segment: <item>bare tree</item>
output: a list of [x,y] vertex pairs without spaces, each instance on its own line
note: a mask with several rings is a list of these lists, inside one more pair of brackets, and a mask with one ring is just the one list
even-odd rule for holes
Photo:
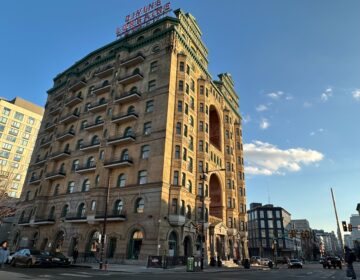
[[4,170],[1,167],[0,172],[0,219],[6,217],[14,215],[16,210],[15,207],[14,203],[14,199],[8,195],[10,190],[11,185],[14,174],[11,170]]

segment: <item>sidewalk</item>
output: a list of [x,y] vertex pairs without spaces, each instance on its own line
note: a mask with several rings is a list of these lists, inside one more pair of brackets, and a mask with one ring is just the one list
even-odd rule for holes
[[[106,271],[112,272],[135,273],[149,273],[154,274],[171,273],[186,272],[186,266],[178,266],[170,268],[165,269],[161,268],[148,268],[145,266],[134,265],[118,264],[109,264]],[[257,266],[253,266],[249,269],[245,269],[241,266],[237,267],[214,267],[206,266],[203,271],[204,272],[218,273],[219,272],[242,271],[270,270],[266,267]],[[92,264],[87,264],[83,263],[72,267],[81,267],[95,269],[99,270],[99,264],[96,263]]]

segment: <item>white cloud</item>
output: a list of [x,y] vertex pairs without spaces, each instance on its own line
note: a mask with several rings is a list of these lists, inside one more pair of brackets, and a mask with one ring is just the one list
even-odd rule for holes
[[329,98],[333,95],[333,91],[332,88],[327,88],[321,95],[321,100],[324,102],[328,101]]
[[284,93],[281,91],[276,91],[278,92],[274,92],[267,94],[267,96],[273,99],[279,99]]
[[283,175],[287,172],[295,172],[300,171],[303,165],[315,164],[323,159],[324,155],[318,151],[300,148],[295,148],[283,150],[272,144],[259,141],[254,141],[249,144],[244,144],[244,150],[246,162],[245,170],[247,174],[260,175]]
[[268,110],[268,107],[266,106],[267,105],[261,104],[260,105],[256,107],[256,111],[260,112]]
[[265,119],[262,119],[260,123],[260,127],[262,130],[266,130],[270,125],[270,124],[267,119],[263,118]]
[[326,131],[325,130],[324,128],[321,128],[317,129],[317,131],[314,131],[310,132],[310,136],[313,136],[318,133],[322,133]]
[[305,101],[307,102],[304,102],[303,106],[306,108],[308,108],[312,107],[312,103]]
[[358,89],[352,92],[352,95],[355,100],[360,101],[360,89]]
[[243,124],[244,122],[245,124],[250,122],[251,120],[251,116],[249,115],[245,115],[242,120],[243,120]]

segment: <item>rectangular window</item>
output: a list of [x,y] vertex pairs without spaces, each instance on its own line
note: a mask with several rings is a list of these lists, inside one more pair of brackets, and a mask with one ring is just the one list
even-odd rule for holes
[[3,109],[3,113],[2,111],[3,115],[8,116],[10,115],[11,110],[8,108],[4,107]]
[[264,217],[264,211],[262,210],[260,210],[260,214],[259,214],[261,219],[265,218]]
[[261,228],[265,228],[265,221],[264,220],[260,220],[260,226]]
[[188,170],[189,172],[193,172],[193,160],[190,156],[188,159],[189,159],[188,166]]
[[144,145],[143,147],[142,145],[141,152],[141,158],[143,159],[147,159],[149,158],[150,150],[150,146],[148,145]]
[[22,157],[20,156],[22,155],[15,154],[14,159],[12,160],[19,162],[20,162]]
[[199,140],[199,151],[202,152],[203,152],[204,144],[203,140]]
[[280,229],[281,229],[281,221],[279,220],[277,220],[277,228]]
[[177,105],[178,109],[178,112],[182,112],[183,108],[183,104],[182,101],[178,101],[178,107]]
[[176,127],[176,133],[177,135],[181,135],[181,131],[182,125],[180,122],[177,122]]
[[20,122],[14,121],[13,121],[11,125],[16,128],[20,128],[20,124],[21,126]]
[[198,166],[199,172],[203,172],[203,161],[199,161],[199,162]]
[[175,197],[173,200],[172,198],[172,212],[173,214],[177,214],[178,212],[178,201]]
[[11,162],[11,167],[15,169],[18,169],[19,167],[19,163],[17,163],[13,162],[12,164]]
[[181,91],[185,90],[184,89],[184,82],[181,80],[179,80],[178,90]]
[[184,111],[187,116],[188,114],[188,105],[189,104],[185,103],[185,110]]
[[6,124],[7,120],[7,118],[5,117],[0,117],[0,123]]
[[7,160],[1,159],[0,160],[0,166],[6,166],[7,164]]
[[145,135],[149,135],[151,132],[151,127],[152,123],[150,122],[146,122],[144,125],[144,133]]
[[175,147],[175,159],[180,159],[180,147],[181,146],[177,145]]
[[35,124],[35,119],[31,117],[29,117],[28,120],[28,124],[33,125]]
[[15,114],[14,118],[20,121],[23,121],[24,115],[24,114],[17,112],[15,112]]
[[191,97],[190,100],[190,107],[193,111],[195,108],[195,102],[193,97]]
[[32,131],[32,127],[27,125],[25,129],[25,130],[27,133],[31,133]]
[[189,76],[190,72],[190,67],[187,63],[186,68],[186,72]]
[[26,146],[28,145],[28,141],[26,140],[21,140],[21,145]]
[[187,125],[184,125],[184,136],[187,137],[188,135],[188,129]]
[[151,61],[150,68],[150,72],[155,72],[157,70],[158,66],[158,62],[157,61],[153,61],[152,63]]
[[185,148],[183,148],[183,160],[186,161],[187,157],[187,149]]
[[191,79],[191,89],[194,93],[195,89],[195,83],[193,79]]
[[232,208],[232,201],[231,197],[228,197],[227,200],[227,208]]
[[199,123],[199,131],[204,131],[204,123],[205,122],[201,121]]
[[30,134],[28,133],[24,133],[23,136],[23,138],[28,140],[29,138],[30,140]]
[[147,182],[147,171],[145,170],[141,170],[143,171],[139,171],[138,176],[138,181],[140,185],[142,184],[146,184]]
[[200,95],[203,95],[204,93],[204,86],[200,86]]
[[268,226],[269,228],[273,228],[274,227],[273,222],[272,220],[268,220]]
[[152,91],[155,90],[156,86],[156,80],[151,80],[150,82],[149,80],[148,87],[148,91]]
[[179,67],[179,71],[184,72],[185,68],[185,66],[184,62],[180,62]]
[[268,210],[267,213],[267,218],[272,219],[273,217],[273,215],[272,210]]
[[199,110],[200,112],[204,112],[204,104],[202,103],[200,103]]
[[198,185],[198,194],[199,196],[203,196],[203,185],[204,184],[200,183]]
[[12,142],[16,142],[16,137],[14,136],[8,135],[6,138],[7,140]]
[[154,100],[150,100],[146,102],[146,107],[145,112],[150,113],[148,112],[153,112],[154,108]]
[[10,128],[8,133],[14,136],[17,136],[19,132],[19,130],[15,128]]
[[173,184],[177,186],[179,185],[179,171],[174,171]]
[[185,88],[186,87],[185,91],[186,91],[187,94],[189,94],[189,86],[186,82]]
[[208,133],[208,123],[206,123],[205,126],[205,132]]
[[4,143],[3,142],[2,148],[7,150],[11,151],[13,145],[12,144]]
[[0,157],[5,158],[9,158],[10,153],[7,151],[0,151]]

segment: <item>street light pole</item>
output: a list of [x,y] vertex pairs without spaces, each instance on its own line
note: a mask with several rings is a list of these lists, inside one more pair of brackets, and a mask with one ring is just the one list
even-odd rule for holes
[[101,248],[100,255],[99,268],[100,270],[103,269],[103,265],[104,251],[106,234],[107,220],[108,207],[110,190],[110,175],[108,178],[108,182],[106,195],[105,206],[104,216],[103,227],[103,232],[101,236]]

